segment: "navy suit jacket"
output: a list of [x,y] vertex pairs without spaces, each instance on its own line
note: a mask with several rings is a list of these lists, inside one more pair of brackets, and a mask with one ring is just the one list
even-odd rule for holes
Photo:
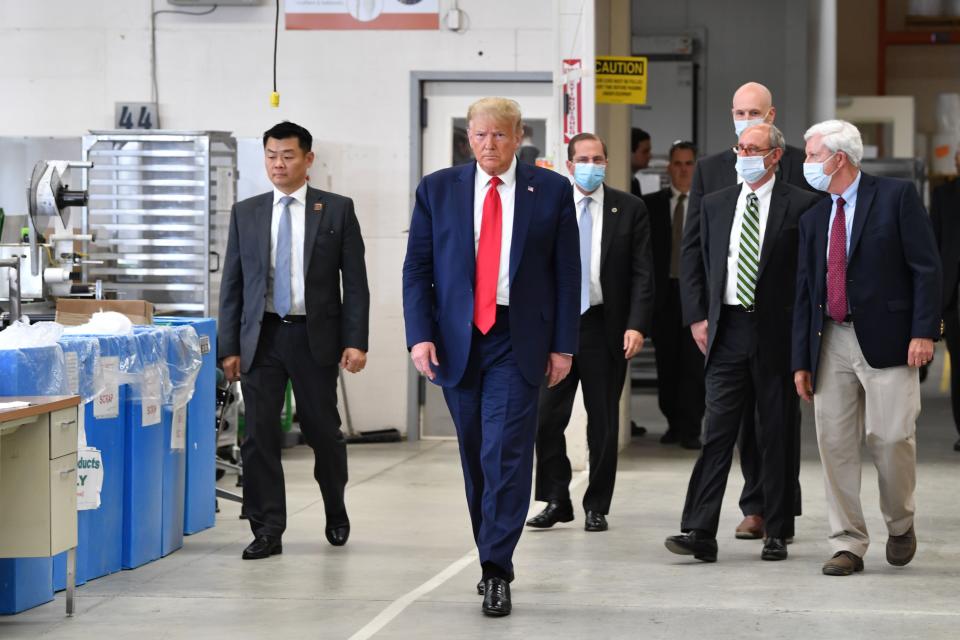
[[[906,365],[909,343],[912,338],[938,339],[940,335],[941,299],[941,266],[930,220],[913,184],[904,180],[862,174],[858,190],[847,265],[847,297],[859,345],[870,367],[881,368]],[[813,207],[800,221],[800,242],[793,330],[792,370],[812,370],[815,379],[825,318],[828,228],[833,199],[825,198]]]
[[[317,363],[331,365],[338,362],[345,347],[368,350],[369,294],[361,232],[351,199],[337,194],[308,187],[306,197],[304,251],[304,285],[306,320],[310,349]],[[227,250],[221,283],[218,325],[218,358],[240,355],[242,373],[250,370],[256,353],[266,304],[267,282],[271,265],[271,225],[274,195],[272,191],[235,203],[231,214]]]
[[[574,354],[577,350],[579,333],[580,279],[579,236],[570,181],[555,172],[518,162],[516,173],[514,219],[509,260],[510,304],[509,322],[513,353],[521,373],[531,385],[541,385],[550,352]],[[474,287],[475,278],[474,203],[476,162],[438,171],[423,178],[417,190],[403,271],[403,302],[407,347],[426,341],[435,343],[439,365],[434,383],[447,387],[459,385],[467,366],[473,333]]]

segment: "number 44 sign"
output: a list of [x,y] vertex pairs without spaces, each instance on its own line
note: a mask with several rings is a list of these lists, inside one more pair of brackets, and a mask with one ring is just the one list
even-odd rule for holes
[[119,129],[153,129],[157,127],[157,107],[156,103],[149,102],[143,103],[115,103],[115,127]]

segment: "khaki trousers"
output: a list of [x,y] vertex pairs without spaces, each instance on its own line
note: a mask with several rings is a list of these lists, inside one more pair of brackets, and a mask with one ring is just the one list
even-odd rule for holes
[[860,445],[864,436],[879,477],[880,508],[890,535],[902,535],[912,526],[914,515],[914,492],[916,484],[916,452],[915,429],[921,406],[918,371],[905,365],[881,369],[872,368],[863,357],[852,322],[840,324],[827,319],[823,332],[814,403],[817,438],[824,475],[831,546],[834,552],[847,550],[863,558],[870,543],[860,501],[861,473]]

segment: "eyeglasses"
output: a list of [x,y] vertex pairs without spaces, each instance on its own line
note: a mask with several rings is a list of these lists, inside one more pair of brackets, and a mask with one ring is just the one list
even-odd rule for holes
[[733,152],[739,155],[741,154],[748,156],[755,156],[770,151],[774,148],[758,148],[751,146],[745,147],[738,144],[731,148]]

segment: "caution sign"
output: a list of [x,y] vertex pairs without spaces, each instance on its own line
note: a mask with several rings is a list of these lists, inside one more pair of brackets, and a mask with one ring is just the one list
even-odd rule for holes
[[648,66],[646,57],[629,57],[599,56],[596,59],[595,80],[596,86],[595,90],[597,103],[616,104],[634,104],[641,105],[646,103],[647,83],[647,72]]

